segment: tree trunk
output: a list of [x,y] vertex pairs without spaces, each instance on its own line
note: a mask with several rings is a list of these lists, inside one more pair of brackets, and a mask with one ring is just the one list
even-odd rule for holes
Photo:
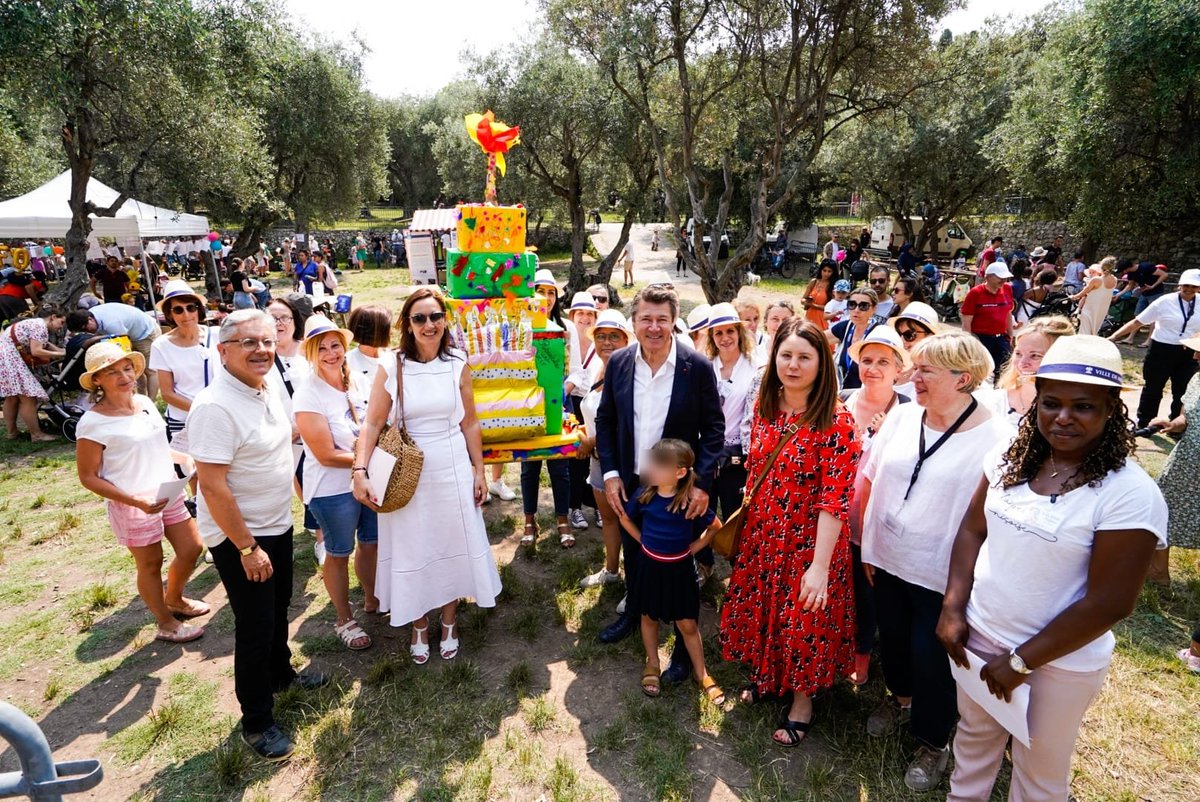
[[621,231],[614,247],[608,254],[603,256],[598,264],[595,283],[599,283],[607,286],[611,307],[618,309],[623,308],[623,303],[616,288],[611,284],[611,278],[617,258],[621,253],[628,241],[631,228],[636,214],[631,208],[627,207]]
[[585,210],[576,191],[574,200],[568,203],[571,227],[571,258],[568,281],[566,292],[568,299],[573,293],[585,289],[587,285],[587,279],[584,266],[584,258],[587,236]]
[[88,208],[87,187],[92,171],[93,159],[90,152],[90,134],[83,125],[78,131],[69,126],[63,126],[62,140],[71,170],[71,186],[69,200],[72,221],[66,235],[65,253],[67,260],[66,276],[46,295],[46,301],[67,310],[74,309],[79,298],[89,288],[89,277],[87,271],[87,239],[92,229]]

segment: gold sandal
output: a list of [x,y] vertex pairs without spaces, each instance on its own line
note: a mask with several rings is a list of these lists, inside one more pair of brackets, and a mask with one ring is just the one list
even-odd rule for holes
[[718,706],[723,705],[726,700],[724,691],[718,686],[713,678],[710,675],[706,675],[701,679],[700,684],[702,691],[707,697],[709,701]]
[[657,666],[647,665],[644,670],[641,680],[641,690],[647,696],[653,698],[659,697],[661,692],[661,687],[660,668]]

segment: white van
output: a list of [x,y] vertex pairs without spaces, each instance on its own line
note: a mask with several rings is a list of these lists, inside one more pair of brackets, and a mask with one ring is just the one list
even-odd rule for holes
[[[950,259],[970,254],[973,242],[956,222],[951,221],[939,230],[936,238],[930,240],[927,244],[927,252],[936,258]],[[873,219],[871,227],[871,240],[867,250],[874,255],[894,257],[905,240],[904,232],[892,217],[883,216]],[[909,217],[914,234],[921,232],[923,225],[923,217]]]
[[811,258],[815,257],[819,247],[818,238],[818,227],[815,223],[804,228],[792,229],[787,232],[788,252]]

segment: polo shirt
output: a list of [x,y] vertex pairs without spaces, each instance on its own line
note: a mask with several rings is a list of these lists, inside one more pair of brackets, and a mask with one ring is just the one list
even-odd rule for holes
[[106,267],[95,275],[101,287],[103,297],[106,302],[120,302],[122,296],[125,292],[130,281],[124,270],[112,271]]
[[971,332],[978,335],[1000,335],[1008,333],[1008,322],[1015,307],[1010,286],[1005,282],[996,293],[990,292],[985,284],[979,284],[968,291],[961,305],[961,315],[972,315]]
[[1153,341],[1168,345],[1179,345],[1183,339],[1187,339],[1200,334],[1200,315],[1196,314],[1197,301],[1200,301],[1200,292],[1190,302],[1184,301],[1179,292],[1174,292],[1158,298],[1148,305],[1136,318],[1142,324],[1157,323],[1150,337]]
[[[281,535],[292,526],[291,505],[293,470],[291,422],[277,393],[272,392],[268,383],[260,390],[249,387],[221,367],[217,371],[213,382],[195,396],[185,426],[191,455],[196,461],[230,466],[227,479],[242,518],[251,535],[257,538]],[[197,519],[200,534],[209,549],[227,539],[213,518],[201,487],[198,497]]]
[[158,333],[157,323],[147,313],[127,304],[106,302],[93,307],[89,311],[101,332],[110,335],[125,335],[135,342],[151,338]]

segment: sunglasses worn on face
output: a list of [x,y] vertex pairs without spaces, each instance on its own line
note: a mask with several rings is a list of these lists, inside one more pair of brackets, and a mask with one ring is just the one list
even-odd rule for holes
[[927,335],[927,332],[917,328],[907,328],[902,331],[897,330],[897,334],[906,342],[912,342],[917,340],[922,337]]
[[171,307],[171,313],[175,314],[194,313],[199,311],[200,307],[199,304],[189,304]]
[[594,301],[598,304],[606,304],[610,301],[607,296],[599,296],[593,295],[592,297]]
[[891,289],[890,293],[893,295],[905,292],[904,288],[896,287]]
[[869,283],[873,285],[885,285],[887,280],[885,277],[880,279],[869,279]]
[[418,326],[422,326],[429,322],[435,323],[443,322],[446,316],[445,312],[434,312],[429,314],[421,313],[417,313],[410,315],[410,321]]
[[865,301],[858,302],[848,301],[847,306],[848,311],[858,310],[863,311],[869,311],[874,306],[871,302]]

